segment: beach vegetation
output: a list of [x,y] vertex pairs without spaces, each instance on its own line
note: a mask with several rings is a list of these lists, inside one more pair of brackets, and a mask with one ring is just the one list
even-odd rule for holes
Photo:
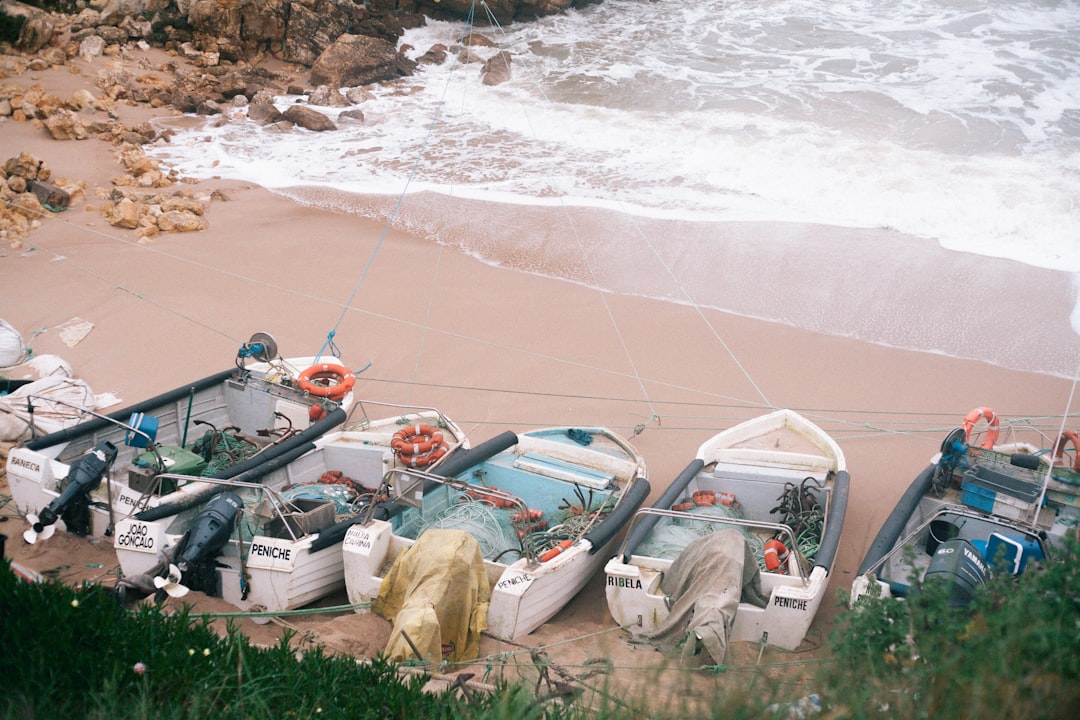
[[[1021,579],[1002,572],[967,606],[955,607],[946,588],[917,584],[907,599],[863,598],[852,610],[840,610],[816,668],[797,683],[763,674],[752,692],[712,678],[708,669],[684,668],[707,687],[705,701],[677,708],[648,707],[649,692],[629,693],[608,687],[586,694],[563,683],[553,687],[525,681],[494,683],[481,692],[461,686],[432,691],[424,687],[429,677],[424,670],[411,674],[380,658],[359,660],[320,649],[296,650],[288,633],[275,647],[255,647],[234,624],[221,634],[183,605],[169,613],[150,603],[124,610],[109,589],[92,583],[73,587],[57,582],[25,583],[0,560],[0,686],[0,719],[73,717],[249,720],[293,718],[566,718],[924,718],[1067,718],[1080,706],[1080,573],[1075,542],[1060,559],[1026,570]],[[642,688],[655,687],[660,678],[641,677]]]

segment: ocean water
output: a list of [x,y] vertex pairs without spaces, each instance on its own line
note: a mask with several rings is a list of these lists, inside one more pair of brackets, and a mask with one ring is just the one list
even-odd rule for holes
[[[416,58],[438,43],[451,49],[442,65],[423,65],[413,78],[373,89],[361,123],[340,122],[337,132],[284,134],[239,121],[189,128],[154,153],[186,174],[249,179],[295,200],[376,218],[496,264],[603,288],[707,307],[886,345],[977,359],[1010,368],[1073,378],[1080,354],[1080,0],[836,0],[766,0],[762,2],[605,0],[600,4],[534,22],[473,27],[498,47],[471,47],[483,59],[502,49],[512,54],[511,81],[490,87],[481,83],[480,64],[455,54],[468,24],[432,21],[402,38],[406,53]],[[301,99],[282,96],[281,109]]]

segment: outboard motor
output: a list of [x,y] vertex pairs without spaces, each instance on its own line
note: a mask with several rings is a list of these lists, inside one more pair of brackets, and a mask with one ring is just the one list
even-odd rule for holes
[[947,583],[949,602],[952,607],[964,607],[970,603],[979,589],[989,583],[990,573],[986,563],[972,543],[965,539],[952,539],[939,544],[924,576],[924,584],[937,583]]
[[64,520],[68,531],[78,535],[87,535],[90,531],[90,493],[97,489],[109,468],[116,459],[117,449],[111,442],[104,441],[89,450],[70,466],[65,487],[59,496],[44,509],[39,516],[28,514],[27,519],[32,525],[24,534],[24,539],[33,545],[39,537],[47,540],[55,531],[55,523],[60,519]]
[[195,519],[190,528],[178,544],[174,556],[174,565],[170,565],[168,578],[154,578],[157,588],[176,598],[192,589],[199,590],[213,597],[220,596],[220,580],[215,559],[229,539],[238,513],[243,506],[243,501],[236,493],[228,492],[213,497]]

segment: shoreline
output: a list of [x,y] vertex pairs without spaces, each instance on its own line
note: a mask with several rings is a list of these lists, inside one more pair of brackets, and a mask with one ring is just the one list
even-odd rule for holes
[[[445,410],[477,443],[503,430],[567,424],[605,425],[627,436],[648,461],[654,501],[711,434],[773,406],[798,409],[835,436],[847,456],[853,491],[828,596],[814,626],[827,635],[837,590],[847,590],[867,545],[895,501],[969,409],[985,404],[1007,417],[1037,416],[1056,429],[1074,386],[1068,379],[1011,370],[976,361],[886,347],[716,311],[631,295],[614,294],[497,266],[371,220],[301,205],[251,183],[206,178],[174,188],[229,198],[210,201],[204,232],[161,234],[140,242],[133,232],[109,227],[99,212],[78,207],[44,219],[19,248],[0,247],[0,315],[28,340],[33,332],[35,355],[59,354],[96,393],[114,393],[122,406],[231,365],[237,347],[258,330],[275,335],[283,355],[315,354],[331,331],[350,368],[372,366],[358,377],[357,393],[372,400],[424,403]],[[120,172],[111,145],[97,140],[59,142],[30,124],[9,121],[1,125],[12,155],[24,150],[45,159],[57,173],[87,180],[87,206],[97,206],[95,191]],[[540,644],[611,629],[599,576],[564,610],[528,640]],[[6,523],[7,555],[27,564],[44,560],[47,549],[23,546],[20,521]],[[568,650],[568,657],[592,655],[649,657],[609,633],[601,643]],[[343,643],[358,614],[311,623],[318,636]],[[55,329],[76,316],[94,325],[88,336],[69,348]],[[54,74],[77,85],[93,76],[56,67],[36,80],[47,85]],[[72,566],[83,561],[75,538],[61,548]],[[151,109],[139,107],[130,114],[145,120]],[[752,665],[756,645],[742,656]],[[103,558],[112,548],[93,547]]]

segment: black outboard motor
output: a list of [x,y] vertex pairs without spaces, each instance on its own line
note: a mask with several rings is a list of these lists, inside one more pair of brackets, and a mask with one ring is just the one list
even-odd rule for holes
[[243,506],[243,501],[236,493],[229,492],[213,497],[196,518],[178,545],[173,559],[183,574],[184,583],[188,588],[201,591],[213,597],[220,596],[220,584],[215,559],[229,539],[238,513]]
[[991,575],[986,563],[972,543],[965,539],[952,539],[940,544],[935,551],[924,577],[924,584],[939,583],[946,584],[950,605],[954,607],[965,607],[970,603],[979,589],[987,584]]
[[87,535],[90,531],[90,494],[98,487],[109,468],[116,459],[117,449],[111,442],[104,441],[89,450],[70,466],[65,487],[61,494],[46,507],[39,516],[27,516],[33,527],[24,533],[24,538],[32,545],[40,535],[44,540],[52,535],[53,530],[45,531],[62,518],[65,522],[68,531],[78,535]]

